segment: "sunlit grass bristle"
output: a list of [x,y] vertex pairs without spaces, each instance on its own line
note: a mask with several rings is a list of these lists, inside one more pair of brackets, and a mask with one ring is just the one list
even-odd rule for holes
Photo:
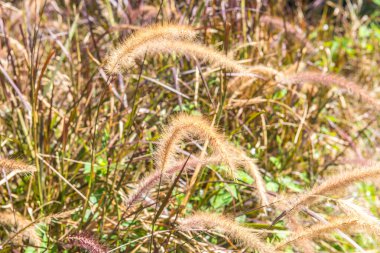
[[10,159],[6,158],[0,158],[0,169],[4,170],[7,174],[12,172],[15,173],[32,173],[37,171],[36,167],[19,160]]
[[215,230],[223,234],[232,239],[237,241],[245,247],[248,247],[263,253],[273,253],[278,252],[268,244],[265,243],[258,235],[254,233],[249,229],[245,227],[241,226],[230,218],[219,214],[213,213],[199,212],[189,216],[180,222],[180,226],[179,229],[185,231],[189,231],[193,230],[197,231],[202,230]]

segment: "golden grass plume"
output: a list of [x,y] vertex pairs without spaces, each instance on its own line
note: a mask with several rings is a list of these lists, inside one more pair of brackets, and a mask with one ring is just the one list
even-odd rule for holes
[[171,121],[165,128],[155,154],[156,168],[162,171],[166,171],[170,167],[176,163],[177,159],[176,151],[179,145],[184,139],[197,137],[203,141],[209,140],[209,144],[214,154],[221,157],[221,162],[227,164],[232,171],[234,171],[236,166],[234,159],[232,159],[230,151],[235,149],[227,140],[226,142],[224,135],[219,132],[216,127],[213,127],[211,123],[202,116],[198,116],[186,114],[180,114],[170,120]]
[[124,202],[127,208],[132,208],[137,202],[145,197],[149,192],[152,189],[160,183],[163,184],[172,177],[176,173],[182,170],[186,171],[189,167],[193,167],[199,164],[203,166],[209,164],[217,164],[221,161],[219,157],[208,157],[201,160],[196,158],[192,158],[188,160],[180,161],[175,165],[163,172],[159,169],[157,169],[144,178],[143,178],[141,183],[137,185],[137,186],[134,190]]
[[[136,35],[129,38],[120,44],[120,46],[110,52],[106,65],[106,69],[111,73],[119,73],[124,69],[128,69],[132,67],[136,64],[136,61],[143,60],[146,55],[152,55],[164,53],[170,54],[173,53],[197,58],[226,69],[237,72],[245,72],[245,67],[222,53],[214,49],[192,41],[195,36],[190,28],[178,29],[175,25],[173,29],[163,29],[163,32],[154,32],[154,27],[139,30]],[[159,30],[159,26],[155,29]]]
[[36,167],[32,165],[30,165],[24,162],[17,160],[6,158],[0,158],[0,169],[3,169],[7,174],[12,172],[15,173],[31,173],[37,171]]
[[251,83],[246,83],[248,82],[256,79],[267,80],[273,79],[274,77],[280,73],[280,72],[270,67],[269,67],[262,65],[255,65],[257,66],[252,66],[247,68],[246,74],[248,75],[241,75],[234,78],[230,81],[228,82],[227,87],[228,91],[231,92],[241,91],[248,87],[247,86],[251,85]]
[[346,187],[357,181],[372,179],[380,176],[380,167],[378,163],[373,163],[372,165],[365,167],[361,169],[356,169],[348,171],[343,172],[326,179],[321,184],[314,187],[309,191],[305,193],[300,196],[296,196],[290,200],[286,200],[284,201],[290,203],[290,208],[287,209],[286,213],[289,214],[292,212],[296,211],[302,206],[310,204],[314,202],[318,197],[318,196],[330,193],[334,191],[337,191]]
[[[162,137],[158,144],[157,149],[154,155],[156,164],[156,169],[149,175],[142,179],[142,181],[129,196],[124,202],[128,209],[133,206],[140,200],[149,193],[150,190],[156,186],[159,182],[163,183],[169,179],[183,168],[186,169],[200,164],[201,166],[215,164],[224,164],[228,165],[232,176],[237,169],[241,167],[254,178],[263,205],[268,205],[269,202],[266,196],[265,184],[261,176],[258,168],[254,161],[236,148],[225,139],[224,135],[220,134],[216,128],[212,126],[210,122],[203,117],[185,114],[180,114],[173,118],[169,125],[165,127]],[[202,159],[192,158],[187,161],[179,159],[176,153],[180,143],[186,139],[186,138],[198,137],[203,141],[208,140],[213,153]]]
[[344,229],[352,226],[358,224],[358,220],[355,218],[339,218],[337,219],[332,221],[328,223],[323,223],[314,225],[302,231],[300,231],[291,236],[287,238],[283,241],[277,244],[276,247],[277,249],[281,249],[287,245],[294,243],[300,240],[311,239],[333,231],[339,229]]
[[200,230],[210,230],[208,229],[216,230],[221,233],[232,239],[237,241],[246,247],[249,247],[263,253],[272,253],[277,252],[271,245],[267,244],[248,228],[241,226],[230,218],[214,213],[198,212],[192,215],[191,215],[180,222],[179,229],[183,231]]
[[[117,73],[121,72],[123,68],[128,68],[134,63],[134,59],[129,59],[137,56],[136,51],[137,51],[146,44],[153,43],[158,43],[162,39],[175,41],[180,40],[192,41],[196,39],[197,33],[192,27],[184,25],[170,24],[155,24],[138,30],[122,42],[119,46],[112,50],[107,59],[106,68],[110,73]],[[144,48],[149,49],[149,46]]]

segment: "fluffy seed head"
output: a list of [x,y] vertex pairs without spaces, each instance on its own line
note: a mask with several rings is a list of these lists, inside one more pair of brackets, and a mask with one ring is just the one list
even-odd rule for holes
[[370,95],[368,91],[364,89],[354,82],[347,79],[341,76],[334,74],[330,74],[313,71],[305,71],[284,77],[278,82],[291,83],[314,83],[323,85],[327,87],[331,87],[336,85],[349,94],[359,97],[369,104],[374,106],[376,110],[380,111],[380,102],[375,98]]
[[203,117],[185,114],[179,114],[178,116],[174,117],[168,126],[164,129],[163,134],[159,142],[155,156],[157,169],[164,171],[175,164],[177,160],[176,149],[181,142],[186,139],[196,137],[203,141],[209,140],[210,145],[215,155],[220,156],[222,162],[229,166],[233,172],[235,169],[235,163],[231,157],[229,152],[235,148],[226,141],[224,136],[218,132],[216,128],[212,126],[210,122]]
[[278,244],[277,244],[276,248],[279,249],[283,248],[287,245],[294,243],[300,240],[315,238],[322,235],[338,229],[344,229],[358,224],[358,220],[355,218],[341,218],[332,221],[329,223],[316,224],[302,231],[300,231],[291,236]]
[[91,253],[105,253],[107,252],[107,248],[96,240],[96,239],[86,233],[77,233],[79,234],[74,234],[67,237],[68,242],[73,245],[86,250]]
[[35,230],[35,225],[31,224],[32,222],[20,214],[18,213],[14,213],[10,211],[2,211],[0,214],[0,225],[11,227],[12,232],[9,237],[12,238],[12,241],[18,244],[22,244],[24,240],[27,240],[29,244],[39,247],[41,243],[41,241]]
[[370,179],[375,178],[380,176],[380,167],[378,163],[373,164],[373,165],[359,169],[355,169],[351,171],[343,172],[333,176],[327,179],[322,183],[312,188],[309,192],[305,193],[300,196],[297,196],[289,200],[289,199],[284,201],[292,204],[289,205],[291,206],[287,211],[287,215],[297,210],[302,206],[312,203],[316,200],[318,196],[330,193],[334,191],[337,191],[346,187],[357,181]]
[[133,52],[142,46],[147,43],[156,43],[162,39],[167,39],[175,41],[179,40],[192,41],[196,39],[196,31],[192,27],[184,25],[167,24],[163,25],[157,24],[140,29],[126,39],[116,48],[112,50],[108,57],[106,65],[106,69],[111,73],[117,73],[121,72],[123,68],[128,68],[132,64],[134,64],[134,59],[128,59],[132,56],[136,54]]
[[174,176],[178,172],[184,169],[184,172],[186,172],[187,168],[195,166],[199,164],[204,165],[216,164],[220,163],[220,157],[209,157],[202,160],[197,159],[193,158],[187,161],[186,160],[177,162],[177,164],[173,166],[164,172],[159,169],[157,169],[149,175],[145,177],[142,181],[136,188],[129,196],[125,201],[126,208],[132,208],[136,203],[147,195],[151,189],[158,185],[158,183],[163,183]]
[[259,238],[257,234],[252,233],[248,228],[241,226],[228,217],[214,213],[198,212],[188,217],[182,221],[180,223],[179,229],[184,231],[199,230],[216,230],[221,233],[234,240],[238,241],[246,247],[249,247],[263,253],[273,253],[277,251],[269,245],[265,243]]
[[0,158],[0,169],[6,170],[4,171],[7,173],[13,172],[20,173],[31,173],[36,171],[36,167],[33,166],[28,164],[21,161],[5,158]]

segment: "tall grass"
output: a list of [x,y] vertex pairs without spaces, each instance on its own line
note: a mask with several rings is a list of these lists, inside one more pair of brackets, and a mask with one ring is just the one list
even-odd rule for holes
[[[379,90],[380,76],[377,68],[380,58],[378,17],[374,1],[345,2],[259,1],[34,1],[0,1],[0,135],[1,205],[4,210],[1,215],[0,239],[3,252],[54,252],[82,250],[89,252],[221,252],[239,251],[282,252],[365,252],[378,249],[378,162]],[[336,88],[353,96],[331,96],[331,90]],[[9,157],[25,157],[32,165]],[[25,173],[30,174],[27,178],[14,176]]]

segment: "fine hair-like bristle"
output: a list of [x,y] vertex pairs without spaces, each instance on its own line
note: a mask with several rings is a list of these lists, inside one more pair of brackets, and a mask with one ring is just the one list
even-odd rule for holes
[[291,200],[285,200],[285,202],[290,202],[290,208],[286,211],[288,214],[294,211],[298,210],[299,207],[309,204],[313,202],[317,199],[319,195],[327,194],[333,191],[337,191],[346,187],[357,181],[375,178],[380,176],[380,165],[376,163],[371,166],[360,169],[356,169],[351,171],[342,172],[327,179],[321,184],[314,187],[308,192],[296,197]]
[[245,72],[245,67],[222,53],[210,47],[205,46],[201,44],[190,41],[184,41],[172,39],[155,39],[157,40],[144,42],[133,48],[133,50],[127,53],[120,53],[120,50],[111,52],[111,56],[108,61],[106,68],[110,71],[110,69],[114,69],[113,73],[120,73],[122,69],[127,69],[132,67],[136,64],[136,60],[143,60],[146,55],[153,55],[163,53],[169,54],[174,53],[191,57],[203,60],[220,67],[237,72]]
[[106,253],[107,251],[107,247],[106,247],[93,237],[86,233],[81,232],[76,234],[70,235],[67,238],[68,242],[72,245],[86,250],[91,253]]
[[194,137],[200,138],[203,141],[209,140],[210,145],[214,154],[220,156],[222,162],[229,166],[231,171],[235,171],[235,162],[230,156],[229,152],[235,148],[226,141],[224,136],[218,132],[216,128],[212,126],[210,122],[203,117],[185,114],[179,114],[171,120],[169,124],[165,129],[157,148],[155,155],[156,164],[156,168],[162,171],[166,171],[170,167],[175,164],[177,160],[176,149],[180,143],[182,141],[187,138]]
[[276,248],[279,249],[283,248],[287,245],[294,243],[300,240],[310,239],[315,238],[329,232],[339,229],[344,229],[358,224],[358,220],[355,218],[341,218],[332,221],[328,223],[323,223],[314,225],[302,231],[299,231],[293,235],[289,237],[283,241],[277,244]]
[[107,59],[106,68],[110,73],[117,73],[121,72],[123,67],[127,68],[130,66],[123,66],[124,58],[134,55],[134,51],[142,46],[147,43],[151,42],[155,43],[163,39],[176,41],[177,40],[183,40],[192,41],[196,39],[197,32],[191,27],[185,25],[169,24],[155,24],[138,30],[126,39],[116,48],[112,50]]
[[11,172],[18,173],[31,173],[37,171],[36,167],[34,166],[21,161],[7,158],[0,158],[0,170],[4,170],[7,174]]
[[273,253],[277,251],[269,245],[265,243],[260,239],[258,235],[251,232],[248,228],[241,226],[230,218],[226,217],[226,216],[214,213],[198,212],[192,215],[191,215],[180,222],[179,229],[183,231],[200,230],[216,230],[230,238],[239,242],[245,247],[249,247],[263,253]]
[[364,89],[354,82],[345,78],[345,77],[334,74],[328,73],[324,73],[313,71],[305,71],[294,74],[285,77],[278,82],[291,83],[314,83],[323,85],[327,87],[332,87],[336,85],[343,90],[349,94],[359,97],[369,104],[375,106],[375,110],[380,110],[380,102],[375,98],[369,95],[368,91]]
[[146,177],[142,179],[142,181],[124,202],[127,208],[132,208],[136,203],[147,195],[149,191],[155,187],[159,183],[163,184],[175,174],[183,169],[186,171],[188,167],[193,167],[199,164],[203,165],[218,164],[220,161],[220,157],[208,157],[202,160],[195,158],[191,159],[177,162],[178,163],[165,171],[161,171],[160,169],[157,169]]
[[261,200],[263,206],[267,206],[269,205],[269,201],[266,195],[266,192],[265,183],[262,177],[258,167],[254,162],[253,159],[250,158],[245,155],[243,155],[241,162],[244,167],[245,171],[251,176],[252,176],[255,181],[255,184]]

